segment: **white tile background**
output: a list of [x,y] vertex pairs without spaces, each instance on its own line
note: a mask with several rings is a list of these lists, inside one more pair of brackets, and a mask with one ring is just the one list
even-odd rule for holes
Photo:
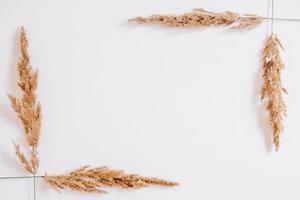
[[[274,22],[274,30],[279,36],[285,48],[282,56],[286,65],[283,75],[284,83],[290,93],[286,99],[288,111],[280,152],[276,153],[271,149],[267,133],[270,129],[259,105],[258,91],[261,85],[260,51],[268,34],[269,23],[265,23],[258,28],[248,32],[229,32],[223,29],[190,30],[168,29],[156,26],[134,26],[127,23],[128,18],[140,15],[182,13],[200,7],[213,11],[229,10],[244,13],[256,13],[263,16],[269,16],[268,0],[188,0],[184,1],[154,0],[101,1],[97,0],[43,0],[0,0],[0,166],[0,176],[26,175],[15,157],[11,139],[23,144],[22,126],[10,106],[6,94],[18,94],[16,64],[18,56],[17,41],[18,26],[24,25],[27,29],[33,66],[40,70],[39,95],[43,110],[43,127],[39,150],[41,159],[40,173],[59,174],[86,164],[96,166],[103,165],[149,176],[155,176],[180,182],[180,187],[169,189],[153,187],[134,191],[121,191],[108,188],[109,194],[98,196],[64,191],[60,194],[46,186],[42,181],[38,182],[37,200],[63,200],[100,199],[104,200],[165,199],[179,200],[184,199],[196,199],[215,200],[224,199],[239,200],[268,199],[279,200],[284,199],[295,200],[300,198],[300,138],[299,129],[300,97],[299,88],[300,58],[300,23],[290,22]],[[0,181],[0,199],[32,199],[32,183],[28,180]],[[275,17],[286,17],[299,18],[300,2],[295,0],[275,0]]]

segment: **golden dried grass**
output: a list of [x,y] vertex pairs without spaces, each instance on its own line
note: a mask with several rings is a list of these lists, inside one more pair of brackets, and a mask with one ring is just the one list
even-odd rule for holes
[[241,15],[237,13],[227,11],[222,13],[210,12],[200,8],[201,9],[194,9],[190,12],[175,16],[173,15],[154,15],[147,17],[136,17],[128,20],[132,22],[139,24],[151,23],[152,24],[160,24],[171,27],[182,27],[186,28],[193,27],[198,27],[203,28],[208,27],[225,26],[231,29],[235,29],[239,30],[246,29],[252,29],[257,27],[263,22],[263,18],[253,14],[249,14]]
[[59,190],[68,188],[69,189],[80,192],[95,193],[107,193],[101,187],[113,187],[126,189],[131,188],[135,189],[145,187],[152,185],[166,186],[169,187],[179,185],[176,183],[163,180],[155,178],[150,178],[132,174],[126,174],[122,171],[118,170],[112,170],[106,167],[90,168],[88,166],[84,166],[65,175],[57,176],[45,176],[44,179],[51,187],[59,191]]
[[261,90],[261,99],[267,101],[267,109],[269,113],[269,119],[271,126],[273,130],[273,142],[275,146],[276,151],[278,151],[280,146],[280,137],[283,130],[283,119],[286,114],[286,107],[284,101],[283,94],[287,94],[287,90],[283,87],[281,79],[281,72],[284,67],[283,63],[280,56],[280,50],[283,48],[277,36],[273,34],[267,38],[266,44],[263,50],[263,55],[262,59],[263,63],[263,70],[264,70],[263,74],[264,84]]
[[39,165],[39,161],[37,149],[40,135],[41,123],[41,107],[37,100],[36,95],[36,91],[38,83],[38,74],[37,70],[33,70],[30,65],[30,60],[27,49],[28,47],[28,42],[24,28],[22,26],[19,37],[20,53],[20,58],[17,66],[19,75],[19,80],[18,84],[23,94],[22,98],[18,98],[14,96],[10,95],[8,96],[11,102],[11,105],[17,114],[23,125],[26,140],[30,148],[30,161],[26,160],[24,153],[21,152],[19,145],[15,145],[16,154],[26,170],[27,171],[32,174],[36,174]]

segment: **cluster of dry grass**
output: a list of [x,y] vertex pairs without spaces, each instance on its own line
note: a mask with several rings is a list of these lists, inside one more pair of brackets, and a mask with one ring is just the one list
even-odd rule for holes
[[14,96],[10,95],[9,96],[10,101],[13,108],[17,114],[23,125],[25,134],[26,140],[30,148],[30,160],[27,159],[20,149],[20,146],[15,144],[16,155],[24,166],[27,171],[32,174],[36,174],[39,164],[38,152],[37,151],[40,134],[41,126],[41,107],[36,97],[36,91],[38,83],[38,72],[32,69],[30,65],[30,59],[27,51],[28,43],[25,31],[22,26],[19,39],[21,56],[20,54],[20,60],[18,64],[19,80],[18,84],[23,93],[22,98],[18,98]]
[[[37,71],[31,68],[29,56],[27,51],[28,43],[24,29],[22,26],[19,38],[21,56],[18,64],[19,80],[18,84],[23,93],[22,98],[18,98],[11,95],[9,97],[12,106],[24,126],[24,131],[27,143],[28,143],[30,154],[30,159],[27,159],[24,153],[20,149],[20,145],[15,145],[16,154],[26,171],[34,175],[36,175],[39,164],[38,152],[37,151],[41,127],[41,109],[40,105],[37,101],[36,94],[38,75]],[[150,185],[171,186],[177,185],[178,183],[170,182],[155,178],[149,178],[136,175],[126,175],[121,171],[115,170],[111,170],[105,167],[89,169],[87,165],[66,175],[58,176],[44,176],[44,180],[52,187],[56,189],[61,189],[68,188],[76,191],[87,192],[94,192],[103,193],[105,192],[99,188],[105,186],[123,188],[137,188],[146,187]]]
[[283,63],[280,56],[280,49],[282,49],[282,46],[277,36],[273,34],[267,39],[263,52],[263,68],[264,72],[263,74],[264,84],[261,91],[261,99],[267,101],[267,109],[269,112],[270,121],[273,131],[273,142],[275,145],[276,151],[278,151],[280,146],[280,136],[283,130],[283,117],[286,116],[286,107],[284,101],[283,94],[288,92],[282,85],[281,78],[281,72],[284,67]]
[[128,174],[124,174],[124,172],[119,170],[112,170],[106,167],[92,168],[90,170],[89,166],[85,166],[81,168],[76,170],[75,170],[68,174],[59,176],[45,176],[44,179],[50,186],[57,190],[67,188],[76,191],[92,193],[94,192],[99,193],[105,193],[107,192],[99,188],[104,187],[129,188],[139,188],[146,187],[152,185],[169,186],[167,187],[179,185],[176,183],[154,178],[143,177],[138,175]]
[[[263,52],[263,65],[264,73],[263,77],[264,81],[264,85],[261,91],[261,99],[267,101],[267,110],[269,111],[270,121],[273,131],[273,142],[278,152],[280,143],[280,136],[283,130],[283,119],[286,114],[286,108],[283,97],[283,93],[288,93],[281,83],[281,71],[284,67],[280,57],[280,50],[282,47],[278,38],[276,35],[272,34],[267,40],[267,42]],[[154,15],[147,17],[136,17],[128,20],[138,24],[143,24],[147,23],[152,24],[160,24],[171,27],[182,27],[186,28],[195,27],[201,27],[199,28],[222,26],[239,30],[256,28],[258,26],[263,22],[263,18],[253,14],[249,14],[241,15],[237,13],[227,11],[222,13],[210,12],[203,9],[195,9],[190,12],[175,16],[176,15]]]
[[136,17],[128,20],[140,24],[150,23],[155,24],[160,24],[165,25],[171,27],[200,27],[200,28],[216,26],[224,26],[228,27],[232,29],[252,29],[258,26],[263,22],[263,18],[253,14],[249,14],[241,15],[237,13],[227,11],[222,13],[210,12],[203,9],[193,9],[191,12],[185,13],[182,15],[173,16],[175,15],[154,15],[147,17]]
[[[28,43],[24,28],[21,28],[19,40],[20,44],[20,59],[18,63],[19,80],[18,84],[23,94],[21,98],[9,95],[12,106],[23,124],[25,137],[29,148],[29,160],[21,150],[19,145],[15,144],[15,152],[17,156],[27,172],[35,175],[39,166],[38,150],[37,152],[41,128],[41,106],[37,100],[36,93],[38,82],[38,72],[30,67],[30,59],[27,51]],[[157,185],[171,187],[179,184],[155,178],[150,178],[132,174],[126,174],[122,171],[118,170],[112,170],[106,167],[91,168],[84,166],[65,175],[55,176],[44,175],[44,180],[51,187],[57,190],[66,189],[70,189],[75,191],[93,193],[107,193],[101,188],[105,187],[128,188],[137,188],[146,187],[152,185]],[[264,84],[261,93],[261,99],[267,101],[270,118],[270,122],[273,129],[273,141],[277,151],[280,145],[280,138],[283,128],[283,118],[286,114],[286,108],[283,97],[283,93],[287,93],[281,82],[281,72],[284,67],[280,55],[281,44],[277,36],[272,34],[267,40],[263,53]],[[130,20],[139,23],[160,23],[168,26],[181,27],[189,27],[228,26],[235,29],[248,29],[256,27],[262,22],[262,18],[255,15],[245,15],[241,16],[233,12],[217,13],[208,12],[202,9],[196,9],[191,12],[178,16],[170,16],[156,15],[145,18],[139,17]]]

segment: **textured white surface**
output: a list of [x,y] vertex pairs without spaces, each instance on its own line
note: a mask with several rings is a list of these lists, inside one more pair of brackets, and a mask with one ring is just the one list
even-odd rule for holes
[[[73,200],[94,199],[111,200],[170,199],[174,200],[191,199],[217,200],[222,199],[240,200],[267,199],[279,200],[284,199],[295,200],[300,198],[300,143],[299,124],[300,102],[299,84],[300,62],[300,23],[274,22],[274,30],[279,36],[285,48],[283,57],[286,67],[283,78],[290,95],[286,98],[288,113],[280,153],[270,150],[269,141],[264,132],[269,130],[258,103],[258,92],[261,82],[260,50],[267,35],[269,24],[265,23],[255,30],[241,33],[231,32],[221,29],[189,30],[167,29],[156,26],[139,26],[129,25],[126,20],[131,17],[159,13],[181,13],[199,7],[214,11],[229,10],[244,13],[250,12],[265,16],[269,14],[267,0],[188,0],[184,1],[152,0],[101,1],[97,0],[80,1],[76,0],[25,0],[0,0],[0,172],[0,176],[12,176],[25,174],[16,159],[11,139],[23,143],[22,128],[9,104],[6,94],[18,92],[17,85],[16,61],[18,56],[17,43],[17,30],[20,25],[24,25],[28,33],[33,67],[38,68],[40,73],[39,95],[43,110],[43,127],[39,150],[41,159],[40,174],[47,172],[52,174],[63,173],[85,164],[96,166],[103,165],[143,175],[160,177],[182,183],[178,188],[168,189],[154,187],[135,191],[123,191],[108,189],[109,194],[100,196],[81,194],[65,191],[60,194],[46,187],[42,181],[38,181],[38,200]],[[0,199],[32,200],[32,185],[29,180],[0,181]],[[276,1],[275,17],[299,17],[300,2],[295,0]]]

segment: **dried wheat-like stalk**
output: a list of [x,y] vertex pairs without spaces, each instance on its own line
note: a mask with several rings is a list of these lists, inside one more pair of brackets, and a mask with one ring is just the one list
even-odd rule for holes
[[286,107],[284,101],[283,94],[288,92],[282,85],[281,80],[281,71],[284,67],[283,63],[280,56],[280,49],[282,49],[282,46],[277,36],[273,34],[266,40],[266,45],[263,51],[263,68],[264,72],[263,74],[264,84],[261,91],[261,99],[267,101],[267,109],[269,112],[270,121],[273,131],[273,142],[275,145],[276,151],[278,151],[280,146],[280,136],[283,130],[283,117],[286,116]]
[[151,178],[143,177],[138,175],[130,174],[124,174],[124,172],[119,170],[112,170],[106,167],[90,168],[88,166],[84,166],[84,167],[77,169],[66,175],[56,176],[45,176],[44,179],[51,187],[57,190],[63,189],[67,188],[75,191],[93,193],[107,193],[100,188],[105,187],[130,188],[139,188],[146,187],[152,185],[168,186],[169,187],[179,185],[176,183],[163,180],[155,178]]
[[40,133],[41,125],[41,109],[40,105],[37,101],[36,95],[36,91],[38,83],[38,74],[37,70],[33,70],[30,65],[30,59],[27,50],[28,46],[28,42],[26,36],[24,28],[22,27],[19,37],[20,49],[20,59],[18,63],[19,80],[18,84],[23,93],[22,98],[18,98],[14,96],[10,95],[9,96],[10,101],[13,108],[17,114],[23,125],[25,134],[26,140],[30,148],[30,161],[27,160],[24,155],[21,151],[19,145],[15,145],[16,154],[26,170],[27,171],[32,174],[36,174],[39,164],[39,160],[37,150]]
[[147,17],[136,17],[128,20],[140,24],[150,23],[157,24],[162,24],[171,27],[198,27],[205,28],[203,27],[222,26],[226,26],[233,29],[251,29],[255,28],[261,24],[263,20],[263,18],[253,14],[248,14],[242,15],[232,12],[228,12],[228,11],[221,13],[210,12],[203,9],[193,9],[191,12],[185,13],[182,15],[175,16],[171,15],[154,15]]

